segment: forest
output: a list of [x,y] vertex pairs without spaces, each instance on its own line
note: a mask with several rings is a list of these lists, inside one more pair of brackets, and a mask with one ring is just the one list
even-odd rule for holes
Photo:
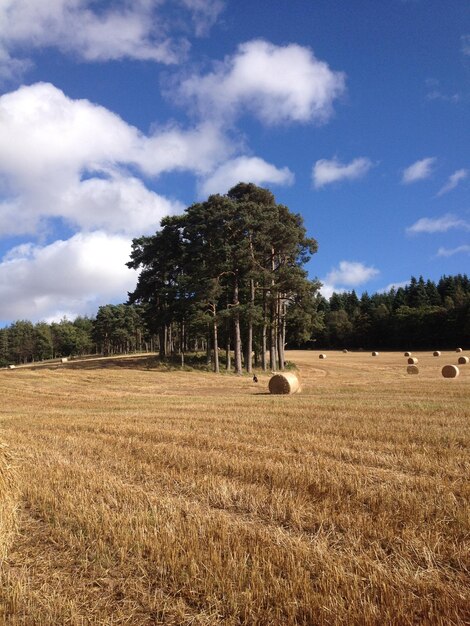
[[0,330],[0,366],[33,362],[54,358],[96,354],[109,355],[156,350],[162,359],[174,360],[183,365],[196,355],[217,373],[221,367],[237,373],[257,367],[270,370],[285,369],[284,349],[298,347],[316,349],[443,349],[470,344],[470,280],[466,275],[442,276],[438,282],[412,277],[408,285],[382,293],[356,295],[355,291],[334,293],[328,300],[320,294],[321,281],[309,279],[305,266],[317,249],[317,241],[307,236],[302,217],[276,201],[270,190],[240,182],[225,195],[212,195],[204,202],[192,204],[183,214],[164,218],[156,234],[133,239],[128,266],[140,271],[135,290],[128,294],[127,303],[101,305],[95,317],[79,317],[50,323],[19,320]]

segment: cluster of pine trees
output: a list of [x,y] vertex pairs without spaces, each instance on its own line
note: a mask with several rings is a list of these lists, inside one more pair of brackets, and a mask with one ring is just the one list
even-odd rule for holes
[[316,331],[312,337],[315,341],[314,345],[322,348],[391,349],[451,349],[458,345],[470,345],[470,280],[465,274],[455,276],[444,276],[436,283],[432,281],[413,277],[407,286],[370,296],[365,292],[360,299],[354,291],[345,293],[334,293],[329,300],[319,297]]
[[225,195],[212,195],[207,201],[191,205],[183,214],[162,219],[161,230],[151,237],[134,239],[129,267],[141,270],[136,288],[128,301],[142,305],[148,327],[157,335],[160,353],[163,357],[175,350],[183,356],[189,351],[205,349],[213,364],[214,371],[219,372],[219,349],[225,354],[225,368],[231,369],[232,352],[235,372],[240,374],[244,366],[249,373],[254,362],[263,368],[284,369],[284,351],[289,331],[293,338],[304,340],[310,336],[314,313],[314,299],[320,283],[310,281],[303,266],[317,249],[316,240],[307,237],[301,216],[290,212],[286,206],[276,203],[271,191],[240,182]]

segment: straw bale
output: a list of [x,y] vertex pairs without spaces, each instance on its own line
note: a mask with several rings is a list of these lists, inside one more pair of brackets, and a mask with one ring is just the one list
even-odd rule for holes
[[319,359],[326,359],[326,354],[323,354],[323,353],[319,355]]
[[405,352],[404,355],[406,357],[411,357],[411,352]]
[[438,357],[441,356],[441,352],[439,351],[434,351],[433,354],[434,357]]
[[68,358],[67,357],[63,357],[62,359],[61,357],[61,363],[65,363],[68,362]]
[[8,369],[15,369],[15,365],[11,364],[9,366],[8,364]]
[[461,353],[463,351],[462,348],[457,348],[456,351],[457,353]]
[[415,365],[408,365],[407,368],[407,373],[410,374],[418,374],[419,372],[419,368]]
[[442,369],[442,376],[446,378],[454,378],[458,376],[460,372],[458,367],[454,365],[445,365]]
[[0,443],[0,566],[7,555],[7,551],[12,539],[15,526],[17,502],[17,491],[15,487],[14,473],[10,463],[10,458],[5,445]]
[[290,372],[286,372],[275,374],[269,381],[269,390],[271,394],[292,394],[300,391],[300,384],[299,380],[295,374]]
[[464,364],[468,364],[470,360],[469,357],[464,356],[460,356],[458,360],[458,363],[462,365]]
[[379,353],[374,351],[373,353],[372,351],[372,356],[375,357],[379,355]]
[[418,363],[418,359],[415,357],[410,357],[407,362],[408,362],[409,365],[414,365]]
[[347,349],[343,349],[343,353],[348,353],[348,350]]

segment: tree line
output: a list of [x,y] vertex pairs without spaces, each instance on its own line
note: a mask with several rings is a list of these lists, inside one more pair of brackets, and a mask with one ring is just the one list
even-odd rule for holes
[[422,276],[412,278],[407,286],[391,289],[387,292],[370,295],[364,292],[360,298],[354,291],[333,294],[328,300],[320,296],[317,300],[317,310],[316,329],[312,337],[313,345],[323,348],[382,349],[396,350],[407,349],[451,349],[461,345],[470,346],[470,279],[464,274],[453,276],[444,276],[436,283],[430,280],[425,281]]
[[[315,291],[309,299],[305,298],[301,310],[291,310],[287,327],[287,347],[338,349],[346,347],[353,349],[452,349],[459,345],[468,346],[470,342],[470,279],[465,275],[443,276],[437,284],[429,280],[412,278],[407,286],[371,295],[364,293],[359,298],[355,291],[335,293],[327,300]],[[164,336],[167,346],[160,346],[160,335],[152,331],[147,321],[153,318],[145,305],[123,304],[109,304],[99,307],[96,317],[78,317],[73,321],[65,319],[51,323],[20,320],[0,330],[0,366],[33,362],[62,357],[89,355],[111,355],[144,352],[165,351],[168,356],[180,358],[177,327],[169,325]],[[207,360],[207,332],[195,322],[186,338],[188,351],[205,353],[204,360],[211,364],[212,354]]]
[[27,363],[46,359],[93,354],[111,355],[146,351],[159,353],[161,358],[177,358],[183,366],[188,355],[199,354],[216,373],[223,367],[241,374],[244,367],[250,373],[254,367],[275,370],[285,368],[285,347],[376,349],[450,348],[470,344],[470,281],[466,275],[444,276],[437,282],[413,277],[408,285],[382,293],[357,295],[355,291],[334,293],[328,300],[320,294],[320,281],[309,279],[304,266],[317,249],[317,242],[306,234],[302,217],[277,202],[270,190],[241,182],[224,195],[217,194],[187,208],[183,214],[164,218],[156,234],[133,239],[128,266],[139,271],[137,283],[125,304],[102,305],[94,318],[83,317],[51,323],[20,320],[0,330],[0,365]]

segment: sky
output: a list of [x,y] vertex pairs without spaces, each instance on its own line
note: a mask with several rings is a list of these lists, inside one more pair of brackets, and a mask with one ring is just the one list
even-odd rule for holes
[[311,278],[320,278],[326,298],[335,290],[373,293],[409,282],[411,275],[433,279],[470,271],[470,4],[468,0],[269,0],[0,0],[0,326],[18,319],[50,321],[95,314],[101,304],[125,302],[138,276],[127,268],[132,238],[155,233],[163,216],[177,213],[214,193],[224,193],[241,180],[269,188],[278,201],[303,216],[308,235],[317,239],[320,248],[306,266]]

